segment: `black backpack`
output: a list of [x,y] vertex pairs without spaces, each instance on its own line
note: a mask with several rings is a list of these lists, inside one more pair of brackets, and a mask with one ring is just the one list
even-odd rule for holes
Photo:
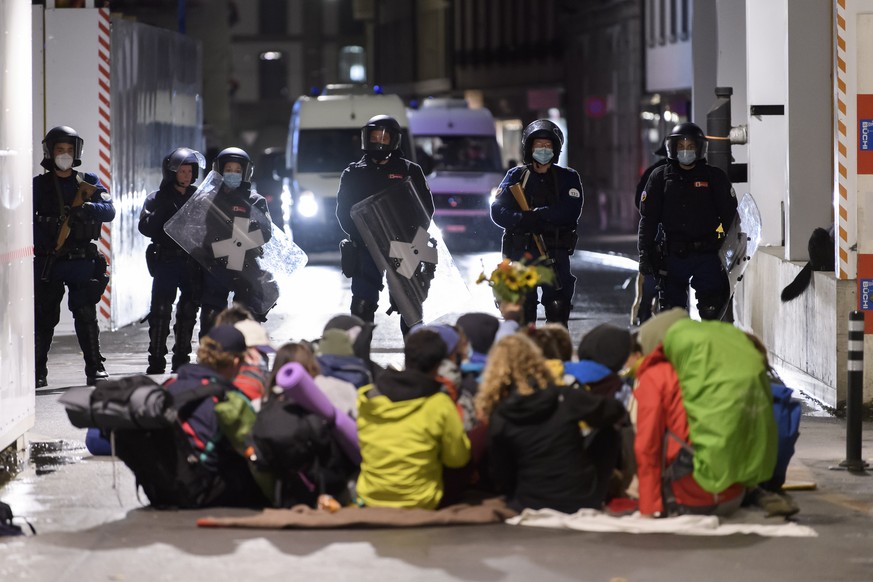
[[339,499],[343,499],[347,483],[357,468],[347,459],[331,434],[331,423],[326,419],[305,409],[283,395],[271,395],[270,399],[263,402],[252,431],[252,437],[257,467],[274,475],[277,480],[274,502],[277,507],[290,507],[300,503],[315,507],[319,493],[328,493]]

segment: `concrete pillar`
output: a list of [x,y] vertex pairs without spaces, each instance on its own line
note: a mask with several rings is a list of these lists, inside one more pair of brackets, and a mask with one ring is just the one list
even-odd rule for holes
[[[733,87],[733,93],[731,100],[731,120],[733,126],[748,125],[746,53],[746,0],[716,0],[717,36],[719,40],[717,55],[717,75],[716,86]],[[748,145],[732,145],[731,152],[735,164],[748,163]],[[747,182],[733,184],[738,197],[749,191]],[[716,97],[712,92],[710,105]]]
[[[755,0],[746,3],[747,95],[749,108],[764,105],[787,106],[787,54],[788,0]],[[787,193],[788,143],[787,115],[749,115],[749,142],[748,146],[749,166],[749,184],[762,217],[762,245],[772,245],[781,246],[783,242],[782,209]]]
[[692,109],[690,119],[705,131],[706,127],[706,114],[715,99],[714,91],[717,77],[718,31],[716,12],[716,0],[694,0],[692,12],[692,56],[693,75],[692,94]]
[[833,65],[832,4],[821,0],[792,0],[786,3],[788,9],[787,20],[787,101],[786,105],[788,162],[785,213],[785,260],[804,261],[808,260],[808,240],[815,227],[827,227],[832,223],[833,177],[833,92],[832,69]]

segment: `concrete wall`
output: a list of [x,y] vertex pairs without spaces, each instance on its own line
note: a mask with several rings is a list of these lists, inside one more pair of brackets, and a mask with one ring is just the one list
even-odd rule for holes
[[[793,280],[805,263],[784,261],[782,257],[785,250],[781,247],[767,247],[759,249],[746,271],[741,292],[737,294],[738,310],[745,326],[762,339],[770,352],[772,362],[803,372],[811,378],[792,379],[794,388],[799,388],[832,408],[846,398],[847,369],[846,365],[848,314],[856,304],[856,287],[854,281],[837,280],[832,272],[816,272],[807,291],[791,302],[781,303],[780,296],[781,289]],[[873,399],[873,389],[868,385],[865,395],[865,401]]]

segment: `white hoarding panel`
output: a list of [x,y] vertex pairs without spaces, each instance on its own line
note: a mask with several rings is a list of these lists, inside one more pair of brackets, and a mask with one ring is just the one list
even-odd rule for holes
[[32,156],[31,3],[25,0],[8,0],[0,3],[0,119],[0,222],[3,226],[3,235],[0,239],[0,374],[0,450],[6,448],[33,426],[35,411],[33,325],[32,210],[31,184]]

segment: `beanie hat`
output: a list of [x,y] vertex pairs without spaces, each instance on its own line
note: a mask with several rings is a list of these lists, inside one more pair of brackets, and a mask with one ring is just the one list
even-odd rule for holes
[[658,345],[662,343],[670,327],[675,323],[683,319],[688,318],[688,314],[686,310],[682,308],[676,307],[665,312],[661,312],[645,322],[640,326],[638,336],[638,342],[644,355],[651,353]]
[[469,340],[473,351],[483,354],[487,354],[494,342],[500,323],[498,318],[488,313],[479,313],[477,312],[464,314],[458,318],[457,324],[464,332]]
[[629,331],[609,324],[601,324],[588,332],[580,342],[577,353],[580,360],[588,360],[596,362],[605,366],[613,372],[618,372],[623,368],[630,354],[631,348],[631,335]]
[[341,329],[326,329],[322,337],[318,343],[318,350],[321,355],[346,356],[354,356],[353,343],[347,332]]

